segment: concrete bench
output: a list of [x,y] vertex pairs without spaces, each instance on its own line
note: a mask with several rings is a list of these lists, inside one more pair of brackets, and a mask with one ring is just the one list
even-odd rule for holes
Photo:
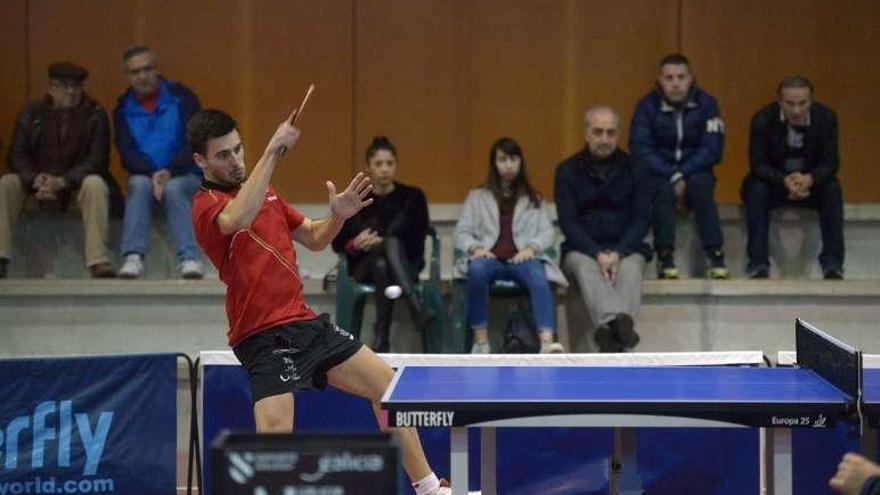
[[[85,278],[89,275],[82,262],[82,227],[77,213],[69,213],[62,217],[47,218],[25,213],[18,225],[13,261],[10,265],[10,278]],[[821,248],[821,239],[817,216],[812,210],[780,209],[772,212],[770,237],[771,277],[790,279],[819,279],[821,274],[816,258]],[[856,280],[880,279],[880,264],[874,262],[875,253],[880,252],[880,204],[847,204],[845,208],[846,278]],[[746,262],[746,232],[741,205],[724,204],[719,206],[728,265],[734,278],[744,277]],[[146,279],[159,280],[177,277],[175,251],[163,222],[156,217],[150,235],[150,247],[146,260]],[[705,267],[705,260],[690,215],[680,215],[677,239],[677,260],[684,277],[700,277]],[[441,239],[441,268],[445,279],[451,276],[453,253],[452,234],[462,206],[457,203],[435,203],[430,205],[430,217]],[[337,257],[330,249],[316,254],[301,247],[298,251],[299,268],[304,279],[321,279],[336,266]],[[121,230],[121,220],[111,220],[110,245],[118,267]],[[297,205],[307,216],[319,218],[327,214],[326,204]],[[646,279],[656,278],[655,263],[649,263],[644,271]],[[206,277],[216,279],[216,271],[206,262]],[[558,232],[559,243],[564,237]]]
[[[102,354],[178,351],[194,356],[201,350],[225,349],[227,323],[223,303],[225,289],[219,281],[23,280],[0,280],[0,338],[3,356]],[[880,341],[876,335],[880,318],[880,281],[756,281],[746,280],[714,281],[694,279],[678,281],[644,281],[643,304],[635,324],[643,339],[637,350],[646,352],[756,350],[771,354],[792,348],[794,318],[803,317],[867,352],[880,353]],[[557,295],[557,315],[560,338],[572,352],[592,352],[592,332],[576,290]],[[421,337],[402,305],[396,312],[391,332],[392,352],[421,352]],[[325,290],[320,280],[305,280],[306,300],[315,311],[333,314],[335,294]],[[504,324],[513,300],[494,298],[490,311],[490,337],[499,345]],[[375,306],[369,303],[365,312],[362,338],[369,343]],[[448,280],[444,308],[451,310]]]

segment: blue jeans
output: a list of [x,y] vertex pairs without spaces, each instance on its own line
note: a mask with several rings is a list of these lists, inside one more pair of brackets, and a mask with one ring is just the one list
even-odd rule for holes
[[536,324],[539,330],[555,330],[555,316],[551,288],[544,271],[543,262],[537,259],[532,259],[522,263],[516,264],[494,259],[477,258],[469,261],[467,284],[468,308],[468,320],[471,328],[486,328],[488,323],[489,288],[492,282],[499,279],[513,280],[528,291]]
[[[200,186],[201,180],[199,176],[190,173],[170,178],[165,185],[163,197],[161,202],[173,241],[177,250],[178,260],[200,260],[201,256],[195,240],[191,218],[191,210],[192,198]],[[151,178],[145,175],[130,175],[128,182],[128,192],[123,225],[122,250],[123,256],[134,253],[145,255],[147,250],[152,209],[157,200],[154,198]]]

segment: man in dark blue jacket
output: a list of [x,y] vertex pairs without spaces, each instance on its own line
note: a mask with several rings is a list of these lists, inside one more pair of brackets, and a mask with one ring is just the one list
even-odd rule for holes
[[689,208],[695,211],[697,229],[709,262],[708,277],[721,279],[728,278],[729,274],[724,261],[723,240],[714,193],[716,181],[712,168],[721,161],[724,142],[724,125],[715,99],[695,85],[688,58],[679,54],[673,54],[662,58],[656,88],[646,95],[636,107],[630,129],[630,150],[636,160],[649,169],[652,192],[654,247],[658,255],[658,278],[675,279],[680,277],[674,261],[675,225],[675,210]]
[[118,99],[114,114],[116,145],[121,157],[123,167],[129,172],[128,191],[123,227],[122,250],[124,263],[117,275],[121,278],[139,278],[144,272],[143,260],[146,253],[152,208],[157,203],[162,205],[176,249],[180,274],[183,278],[196,279],[203,277],[200,251],[196,243],[190,219],[192,197],[200,186],[202,174],[194,162],[185,135],[187,121],[200,109],[199,100],[192,91],[179,83],[166,80],[159,75],[157,55],[147,46],[135,46],[123,53],[123,66],[132,86]]
[[562,246],[564,271],[576,281],[595,329],[595,340],[601,352],[618,352],[634,347],[640,339],[633,326],[640,306],[642,274],[645,262],[651,258],[651,248],[644,242],[650,219],[650,198],[643,168],[617,147],[620,116],[611,107],[599,106],[586,111],[584,133],[586,144],[583,150],[563,161],[556,170],[555,196],[559,225],[566,238]]
[[789,76],[782,81],[777,90],[778,101],[766,106],[757,112],[751,122],[749,153],[750,171],[742,185],[741,196],[745,205],[748,230],[748,275],[752,278],[763,279],[769,276],[768,240],[769,210],[783,206],[808,207],[818,210],[822,234],[822,251],[819,258],[826,279],[843,279],[844,248],[842,191],[835,175],[839,166],[837,117],[830,108],[813,101],[813,87],[803,76]]

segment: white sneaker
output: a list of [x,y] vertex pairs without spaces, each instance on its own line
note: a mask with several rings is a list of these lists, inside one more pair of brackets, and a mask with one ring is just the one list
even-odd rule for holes
[[204,275],[201,261],[190,259],[184,259],[180,265],[180,274],[183,279],[202,279]]
[[131,253],[126,256],[124,262],[117,275],[118,278],[127,279],[135,279],[141,277],[144,272],[144,265],[142,255],[135,253]]
[[440,487],[431,495],[452,495],[452,490],[448,481],[444,479],[440,479]]
[[541,344],[540,353],[543,354],[559,354],[565,352],[564,348],[562,344],[557,342],[549,342]]
[[481,343],[474,342],[472,346],[471,354],[490,354],[491,352],[490,345],[488,341],[487,342]]

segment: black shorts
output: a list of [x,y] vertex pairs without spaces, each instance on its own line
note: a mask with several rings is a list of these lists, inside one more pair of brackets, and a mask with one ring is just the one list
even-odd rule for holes
[[254,402],[266,397],[288,393],[298,390],[318,389],[323,390],[327,383],[326,372],[354,355],[364,345],[352,335],[331,322],[328,314],[323,314],[314,319],[297,321],[266,329],[244,340],[233,348],[234,353],[250,375],[252,393]]

